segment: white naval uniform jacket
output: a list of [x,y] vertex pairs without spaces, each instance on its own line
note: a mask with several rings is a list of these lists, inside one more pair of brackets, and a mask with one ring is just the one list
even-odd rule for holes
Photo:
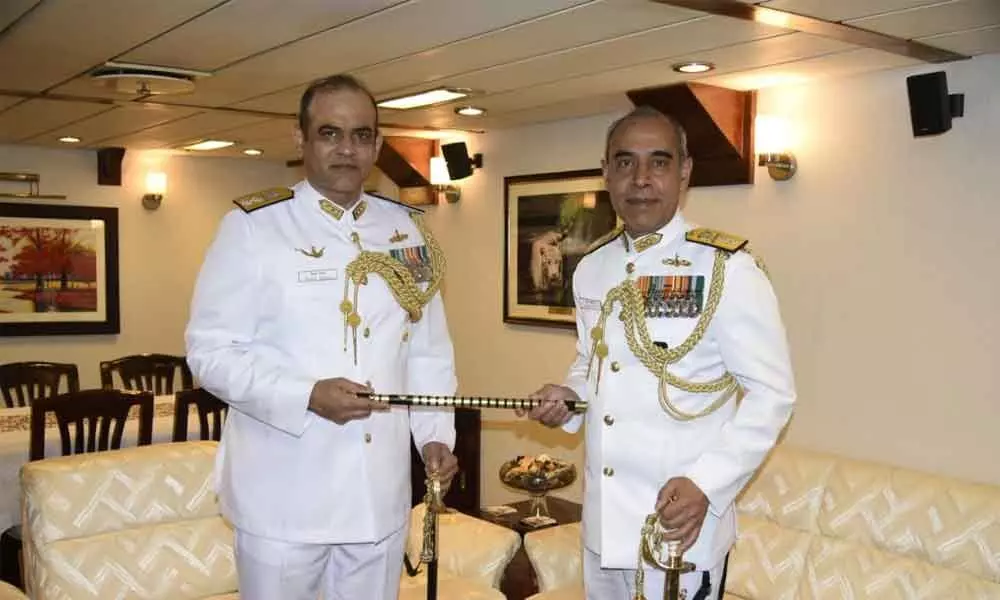
[[381,540],[404,525],[410,508],[410,435],[419,449],[432,440],[455,447],[453,413],[449,410],[397,407],[340,426],[307,410],[311,390],[318,379],[341,377],[371,385],[376,392],[453,395],[456,387],[452,346],[439,293],[425,308],[421,320],[412,324],[380,276],[372,274],[360,289],[357,310],[362,320],[357,333],[357,363],[354,357],[354,341],[339,308],[345,293],[345,268],[359,253],[351,235],[355,232],[365,250],[381,251],[424,244],[407,207],[367,194],[337,218],[321,209],[320,201],[331,207],[305,180],[294,187],[295,198],[247,212],[236,208],[225,216],[209,250],[196,284],[186,336],[188,362],[203,387],[231,405],[217,457],[216,482],[223,514],[238,528],[259,536],[299,543],[361,543]]
[[[707,301],[716,248],[684,240],[691,227],[679,212],[659,233],[662,241],[640,252],[625,234],[584,256],[573,275],[578,334],[577,356],[565,383],[590,404],[585,416],[575,416],[563,427],[574,432],[586,418],[586,457],[583,526],[585,546],[599,555],[604,568],[635,569],[641,528],[646,515],[654,512],[659,490],[669,479],[686,475],[707,495],[710,505],[698,539],[684,556],[700,570],[712,569],[725,556],[735,539],[734,499],[772,447],[791,414],[795,393],[785,333],[772,287],[749,253],[738,250],[727,259],[723,297],[703,339],[680,361],[668,367],[671,373],[687,381],[704,382],[732,372],[746,393],[738,407],[735,397],[715,412],[691,421],[677,421],[661,408],[658,397],[659,380],[633,354],[626,342],[618,303],[606,321],[604,334],[609,351],[601,367],[599,384],[597,358],[588,377],[591,354],[591,334],[608,291],[630,277],[669,275],[703,275],[705,279],[703,308]],[[695,327],[698,317],[646,317],[651,339],[673,348],[683,343]],[[669,398],[682,411],[694,414],[718,398],[718,394],[695,394],[668,387]],[[691,262],[690,266],[670,266],[663,261],[680,258]]]

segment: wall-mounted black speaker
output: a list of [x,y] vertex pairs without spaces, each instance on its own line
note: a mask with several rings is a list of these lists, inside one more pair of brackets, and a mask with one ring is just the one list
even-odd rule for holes
[[472,157],[469,156],[467,145],[463,142],[458,142],[454,143],[441,145],[441,151],[446,163],[450,179],[454,181],[468,177],[473,174],[473,167],[482,168],[483,160],[482,154],[476,154]]
[[953,118],[964,116],[964,94],[949,94],[946,73],[942,71],[928,73],[908,76],[906,80],[913,136],[917,137],[941,134],[951,129]]
[[122,186],[122,161],[126,151],[125,148],[113,147],[101,148],[97,150],[98,172],[98,185]]

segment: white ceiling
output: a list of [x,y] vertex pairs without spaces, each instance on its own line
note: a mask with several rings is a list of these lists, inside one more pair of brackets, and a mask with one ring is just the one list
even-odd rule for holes
[[[455,115],[454,104],[413,111],[380,111],[382,121],[404,127],[481,130],[628,108],[627,90],[693,80],[748,90],[776,83],[919,64],[914,59],[789,30],[640,0],[104,0],[0,0],[0,143],[59,145],[58,136],[75,135],[89,147],[172,148],[206,137],[234,139],[239,144],[214,155],[239,155],[244,147],[263,148],[264,158],[295,159],[290,133],[300,93],[311,79],[338,72],[358,74],[380,99],[437,86],[472,87],[476,95],[468,102],[489,110],[483,119]],[[832,20],[970,55],[1000,52],[1000,0],[773,0],[756,4]],[[140,63],[204,71],[191,94],[142,97],[120,95],[97,85],[87,74],[107,61]],[[716,63],[716,71],[698,76],[676,74],[669,66],[690,58]]]

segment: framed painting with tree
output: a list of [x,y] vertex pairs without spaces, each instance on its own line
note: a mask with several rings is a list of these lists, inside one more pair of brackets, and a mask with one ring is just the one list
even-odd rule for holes
[[113,334],[120,332],[118,253],[118,208],[22,203],[0,203],[0,336],[97,334]]

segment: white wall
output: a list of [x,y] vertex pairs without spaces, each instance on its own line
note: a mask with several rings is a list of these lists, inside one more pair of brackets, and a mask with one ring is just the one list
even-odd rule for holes
[[[806,446],[1000,485],[1000,406],[997,361],[1000,356],[1000,279],[995,275],[1000,240],[1000,55],[952,64],[886,72],[761,91],[757,110],[788,116],[797,132],[800,172],[789,182],[774,182],[760,169],[755,185],[693,189],[686,209],[689,219],[748,236],[772,272],[789,333],[800,398],[787,441]],[[457,353],[461,389],[469,394],[524,395],[545,381],[560,380],[573,355],[573,333],[502,324],[503,176],[597,167],[605,129],[615,114],[494,132],[469,139],[470,151],[485,154],[485,167],[463,183],[462,202],[432,209],[430,219],[450,259],[446,298]],[[510,412],[493,411],[484,424],[484,503],[497,503],[525,497],[501,486],[495,473],[504,460],[518,454],[547,451],[582,463],[582,440],[516,420]],[[914,139],[910,130],[905,75],[946,69],[951,91],[966,93],[966,117],[955,120],[953,130],[939,137]],[[579,500],[578,484],[557,494]]]
[[[123,164],[123,186],[97,186],[97,159],[94,151],[0,145],[0,170],[33,172],[41,175],[41,193],[67,194],[67,200],[34,200],[30,202],[118,207],[119,211],[119,248],[121,335],[0,337],[0,363],[22,360],[40,360],[76,363],[80,369],[81,387],[99,387],[99,361],[140,352],[184,353],[183,335],[193,284],[205,250],[222,215],[232,207],[233,198],[258,189],[295,182],[295,172],[278,163],[241,159],[170,156],[149,152],[127,152]],[[160,209],[147,212],[139,202],[144,191],[145,173],[151,168],[168,173],[168,188]]]

